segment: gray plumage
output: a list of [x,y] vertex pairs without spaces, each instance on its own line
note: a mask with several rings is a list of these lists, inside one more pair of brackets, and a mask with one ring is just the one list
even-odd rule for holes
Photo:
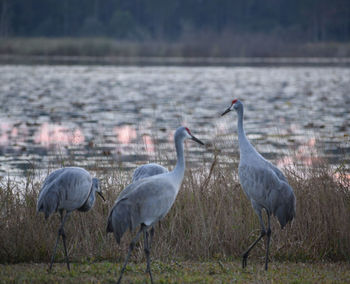
[[168,169],[160,165],[154,163],[150,163],[148,164],[142,165],[136,168],[133,174],[132,180],[132,184],[140,179],[168,172]]
[[[256,244],[263,236],[267,235],[267,245],[265,263],[266,271],[268,267],[268,259],[271,230],[270,225],[270,214],[276,216],[282,228],[295,217],[296,207],[296,199],[293,191],[283,173],[276,167],[262,157],[250,143],[245,134],[243,126],[243,104],[238,100],[233,100],[231,106],[221,115],[223,115],[234,109],[238,115],[238,138],[240,153],[240,159],[238,171],[239,175],[239,179],[244,192],[250,201],[254,210],[258,216],[261,226],[261,233],[259,237],[246,251],[243,255],[242,266],[245,267],[249,253]],[[262,217],[262,209],[265,209],[268,217],[268,225],[266,230]]]
[[[62,236],[68,269],[70,269],[65,240],[64,225],[67,217],[72,211],[76,210],[84,212],[89,210],[93,207],[95,200],[95,193],[98,193],[103,199],[99,186],[99,182],[97,178],[92,178],[90,174],[85,169],[76,167],[66,167],[68,168],[63,168],[53,171],[45,180],[40,191],[37,202],[37,212],[43,212],[46,220],[52,213],[59,211],[61,218],[61,225],[58,232],[58,235],[50,266],[51,270],[54,259],[58,241],[60,236]],[[67,212],[63,218],[63,211]]]
[[[129,257],[135,244],[138,240],[141,232],[144,232],[145,246],[145,252],[147,259],[147,269],[153,283],[150,267],[149,252],[154,230],[153,225],[164,217],[171,208],[175,200],[181,185],[184,176],[185,168],[185,162],[183,148],[183,143],[185,139],[191,139],[201,144],[204,144],[193,136],[187,128],[183,127],[179,127],[176,131],[174,137],[177,156],[177,163],[173,171],[163,173],[140,179],[127,186],[120,194],[110,212],[107,223],[107,232],[113,232],[117,242],[119,243],[123,235],[128,229],[132,231],[139,226],[142,226],[136,236],[130,244],[129,251],[119,277],[118,283],[120,282]],[[151,228],[151,238],[148,243],[148,229]]]
[[132,184],[140,179],[141,179],[156,175],[164,173],[169,172],[166,168],[162,166],[155,163],[151,163],[143,165],[142,165],[136,168],[133,174],[132,179]]
[[133,230],[143,223],[148,227],[153,225],[165,216],[174,202],[182,181],[181,179],[180,183],[176,184],[170,179],[173,177],[161,177],[158,175],[142,179],[126,187],[117,200],[112,210],[108,219],[107,232],[113,232],[118,243],[127,229]]

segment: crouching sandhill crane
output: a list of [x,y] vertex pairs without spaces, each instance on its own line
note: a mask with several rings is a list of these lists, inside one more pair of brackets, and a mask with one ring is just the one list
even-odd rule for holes
[[[267,235],[267,242],[265,262],[265,270],[268,270],[268,261],[271,232],[270,223],[270,215],[272,214],[277,217],[282,229],[290,221],[295,217],[296,205],[296,199],[293,191],[282,172],[268,161],[261,156],[249,142],[245,134],[243,126],[243,105],[241,101],[234,99],[230,107],[222,114],[222,116],[234,109],[238,115],[238,138],[240,154],[240,159],[238,171],[241,185],[246,195],[250,200],[253,208],[258,216],[261,226],[261,233],[257,240],[251,244],[243,254],[242,263],[243,269],[247,264],[247,258],[250,252],[263,236]],[[268,218],[267,231],[262,218],[262,209],[265,209]]]
[[[68,270],[70,270],[69,261],[66,245],[66,236],[64,230],[64,224],[67,218],[72,211],[76,210],[84,212],[89,210],[93,207],[95,200],[95,193],[99,194],[104,201],[104,198],[100,191],[98,178],[92,178],[90,174],[85,169],[77,167],[68,167],[55,170],[46,178],[39,194],[37,205],[37,212],[43,212],[46,220],[52,213],[59,211],[61,219],[61,226],[60,226],[49,269],[51,270],[54,260],[58,243],[60,236],[62,237],[67,265]],[[66,213],[63,218],[63,212],[65,209]]]
[[150,163],[148,164],[142,165],[136,168],[133,174],[132,180],[132,184],[140,179],[141,179],[155,175],[156,175],[169,172],[167,171],[169,170],[160,165],[154,163]]
[[152,283],[153,281],[150,264],[150,250],[152,239],[152,232],[149,240],[148,237],[148,229],[153,227],[153,225],[164,217],[171,208],[175,200],[183,180],[185,169],[185,163],[183,145],[185,139],[191,139],[202,145],[205,144],[193,136],[188,128],[183,127],[179,127],[176,131],[174,135],[175,144],[177,156],[177,162],[175,168],[171,172],[151,176],[151,177],[141,179],[127,186],[120,194],[110,212],[107,223],[107,232],[113,232],[116,240],[119,244],[122,237],[126,230],[130,229],[132,231],[140,225],[140,228],[136,235],[130,243],[129,250],[120,274],[118,281],[119,284],[132,251],[142,232],[144,239],[144,250],[147,261],[147,267],[146,272],[148,272]]

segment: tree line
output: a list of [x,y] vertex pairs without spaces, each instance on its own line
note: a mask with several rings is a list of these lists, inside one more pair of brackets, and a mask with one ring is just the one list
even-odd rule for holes
[[0,0],[0,36],[5,37],[108,37],[119,39],[142,41],[147,40],[158,40],[177,41],[183,39],[195,38],[209,33],[217,35],[241,34],[264,34],[301,42],[344,41],[350,41],[350,0],[271,0],[267,1],[253,0],[106,0]]

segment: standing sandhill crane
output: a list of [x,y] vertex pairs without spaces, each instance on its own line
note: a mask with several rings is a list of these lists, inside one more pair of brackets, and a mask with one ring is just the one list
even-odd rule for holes
[[149,241],[148,238],[148,229],[165,216],[171,208],[175,200],[183,180],[185,169],[185,163],[183,145],[185,139],[191,139],[200,144],[205,144],[193,136],[188,128],[183,127],[179,127],[176,131],[174,135],[175,144],[177,156],[177,162],[175,168],[170,172],[152,176],[147,178],[141,179],[127,186],[120,194],[110,212],[107,223],[107,232],[113,232],[117,242],[119,244],[122,237],[127,229],[133,230],[140,225],[140,228],[133,240],[131,241],[126,259],[120,273],[118,283],[120,283],[128,261],[132,251],[142,232],[144,237],[144,250],[147,261],[147,271],[153,284],[153,280],[150,265],[150,249],[152,241],[152,233]]
[[[265,262],[265,270],[268,270],[268,261],[271,232],[270,223],[270,215],[272,214],[277,217],[282,229],[290,221],[295,217],[296,205],[296,199],[293,191],[282,172],[268,161],[263,158],[250,143],[245,134],[243,126],[243,104],[239,100],[235,99],[230,106],[221,116],[235,109],[238,115],[238,138],[240,153],[240,159],[238,171],[241,185],[246,195],[250,200],[253,208],[258,216],[261,226],[261,233],[257,240],[251,244],[243,254],[242,263],[242,267],[245,268],[247,264],[247,258],[250,252],[263,236],[267,235],[267,242]],[[268,219],[267,229],[266,231],[262,216],[262,209],[265,209]]]
[[[95,200],[95,193],[99,194],[103,200],[105,200],[100,191],[99,184],[99,180],[96,178],[92,178],[89,172],[82,168],[76,167],[68,167],[55,170],[46,178],[39,194],[37,205],[37,212],[44,212],[46,220],[52,213],[59,211],[61,222],[49,269],[51,270],[54,260],[59,239],[61,235],[62,237],[67,265],[68,270],[70,270],[69,261],[66,245],[66,236],[64,230],[64,224],[68,216],[72,211],[76,210],[84,212],[88,211],[93,207]],[[64,209],[67,212],[63,218],[63,213]]]
[[133,174],[132,180],[132,184],[140,179],[141,179],[155,175],[156,175],[169,172],[167,171],[169,170],[164,167],[155,163],[150,163],[148,164],[142,165],[136,168]]

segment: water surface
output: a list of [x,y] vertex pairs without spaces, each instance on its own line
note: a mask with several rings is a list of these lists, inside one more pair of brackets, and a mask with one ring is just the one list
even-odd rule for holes
[[[240,98],[245,104],[245,126],[248,136],[264,156],[282,166],[293,163],[310,164],[314,159],[326,157],[335,165],[341,163],[350,164],[349,154],[350,150],[349,136],[350,122],[350,69],[337,67],[146,67],[80,66],[4,66],[0,67],[0,175],[20,175],[32,167],[47,169],[49,164],[58,166],[71,164],[102,169],[117,163],[124,169],[130,169],[141,163],[158,160],[167,166],[174,164],[173,130],[180,125],[187,125],[197,137],[206,142],[213,143],[221,150],[222,162],[229,155],[237,153],[237,118],[234,112],[220,118],[220,113],[226,109],[234,98]],[[212,158],[212,153],[191,142],[187,143],[189,165]]]

